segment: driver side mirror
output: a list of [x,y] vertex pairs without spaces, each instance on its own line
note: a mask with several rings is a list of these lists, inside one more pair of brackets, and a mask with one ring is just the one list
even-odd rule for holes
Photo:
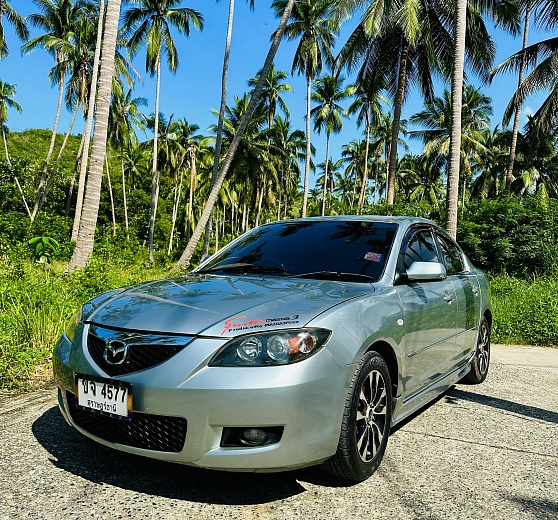
[[409,281],[437,281],[446,279],[447,275],[446,270],[443,264],[436,262],[413,262],[409,267],[406,272]]

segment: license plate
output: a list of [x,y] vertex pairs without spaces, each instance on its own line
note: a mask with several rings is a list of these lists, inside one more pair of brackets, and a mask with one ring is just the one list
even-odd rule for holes
[[92,412],[97,414],[127,421],[132,420],[132,384],[127,382],[80,374],[76,374],[75,378],[76,396],[76,408]]

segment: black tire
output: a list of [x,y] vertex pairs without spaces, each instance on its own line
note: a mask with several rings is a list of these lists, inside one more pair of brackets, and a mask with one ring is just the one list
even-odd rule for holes
[[372,351],[365,354],[351,382],[345,406],[340,436],[336,454],[321,465],[324,470],[343,479],[359,482],[367,479],[378,467],[384,455],[389,435],[392,412],[392,390],[390,374],[386,362],[379,353]]
[[474,384],[480,384],[486,379],[488,372],[490,360],[490,349],[491,329],[486,317],[483,316],[480,323],[478,332],[476,348],[474,357],[471,363],[471,370],[462,380],[463,383]]

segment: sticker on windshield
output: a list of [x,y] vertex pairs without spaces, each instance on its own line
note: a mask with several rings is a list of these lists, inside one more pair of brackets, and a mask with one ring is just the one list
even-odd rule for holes
[[367,252],[364,257],[365,260],[376,262],[380,262],[382,258],[382,254],[370,252]]

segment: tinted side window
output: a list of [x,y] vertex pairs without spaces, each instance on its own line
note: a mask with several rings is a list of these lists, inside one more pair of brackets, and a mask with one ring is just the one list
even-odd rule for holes
[[442,260],[448,274],[456,274],[464,271],[464,265],[461,253],[457,247],[451,242],[441,235],[437,235],[440,244]]
[[413,262],[437,262],[439,261],[435,244],[433,237],[430,231],[426,229],[416,231],[409,240],[403,256],[403,264],[405,269],[408,269]]

